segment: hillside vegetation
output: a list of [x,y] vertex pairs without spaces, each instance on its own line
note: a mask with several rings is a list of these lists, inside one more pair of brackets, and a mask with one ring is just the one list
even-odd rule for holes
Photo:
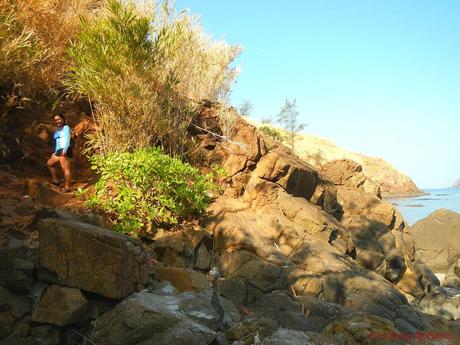
[[[210,199],[207,193],[214,188],[208,177],[204,178],[185,161],[192,161],[196,145],[189,132],[197,112],[198,101],[202,99],[225,102],[237,73],[231,64],[242,49],[213,39],[202,31],[197,18],[185,12],[177,13],[168,1],[145,3],[117,0],[79,0],[70,2],[47,0],[33,1],[29,0],[19,1],[0,0],[0,137],[1,161],[24,159],[24,153],[11,154],[11,145],[22,142],[15,132],[8,137],[10,129],[18,132],[23,119],[19,113],[26,110],[29,125],[50,121],[43,118],[43,113],[56,114],[78,100],[88,109],[85,115],[92,120],[92,129],[86,139],[86,151],[95,171],[101,179],[88,205],[104,211],[115,224],[117,230],[135,235],[157,224],[167,222],[172,223],[190,216],[202,214]],[[103,195],[111,195],[113,200],[108,200]],[[42,137],[49,137],[46,130]]]

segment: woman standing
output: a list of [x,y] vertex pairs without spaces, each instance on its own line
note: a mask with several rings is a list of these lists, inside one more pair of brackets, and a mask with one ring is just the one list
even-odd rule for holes
[[72,178],[71,169],[72,148],[70,145],[71,132],[70,128],[66,123],[65,117],[61,114],[56,114],[53,118],[54,123],[58,129],[54,134],[55,146],[54,152],[47,162],[48,168],[51,174],[53,185],[60,186],[55,165],[59,162],[64,174],[64,185],[61,189],[61,192],[70,192],[70,186]]

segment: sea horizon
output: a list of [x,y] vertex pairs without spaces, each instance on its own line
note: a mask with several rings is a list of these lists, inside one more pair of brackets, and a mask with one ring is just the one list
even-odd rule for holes
[[420,220],[426,217],[430,214],[439,209],[446,209],[460,214],[460,188],[437,188],[435,189],[422,189],[426,194],[418,196],[405,197],[387,198],[386,201],[396,206],[403,216],[404,220],[411,226]]

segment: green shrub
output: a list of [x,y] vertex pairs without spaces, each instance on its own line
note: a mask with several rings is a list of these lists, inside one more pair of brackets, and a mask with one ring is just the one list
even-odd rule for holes
[[283,141],[284,139],[284,138],[281,132],[278,130],[274,128],[267,126],[262,126],[260,127],[259,128],[259,132],[260,131],[264,134],[271,137],[272,138],[279,141]]
[[105,212],[113,222],[117,231],[130,234],[135,236],[148,232],[152,232],[156,225],[173,224],[185,219],[202,215],[211,200],[210,194],[216,187],[213,181],[213,174],[201,175],[199,170],[176,158],[172,158],[157,148],[139,149],[132,153],[126,152],[92,156],[92,168],[101,176],[95,186],[95,192],[88,200],[88,206],[99,209]]

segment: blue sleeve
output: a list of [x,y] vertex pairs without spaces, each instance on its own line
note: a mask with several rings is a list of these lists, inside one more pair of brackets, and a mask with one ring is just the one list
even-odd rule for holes
[[63,128],[62,133],[63,137],[62,144],[62,148],[64,153],[67,152],[68,149],[70,145],[70,141],[71,135],[70,127],[67,125],[66,124]]

